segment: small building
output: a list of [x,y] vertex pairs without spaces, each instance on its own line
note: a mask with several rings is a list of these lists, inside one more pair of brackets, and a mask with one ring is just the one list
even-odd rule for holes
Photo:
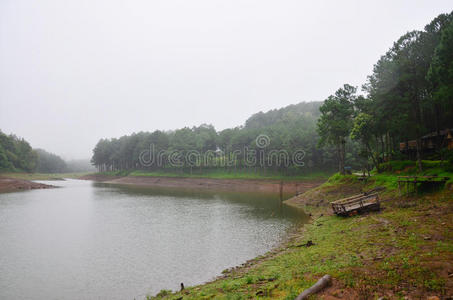
[[[446,148],[453,151],[453,129],[445,129],[438,132],[433,132],[423,136],[421,139],[422,144],[421,146],[422,152],[427,153],[435,151],[437,144],[442,148]],[[416,140],[412,140],[400,143],[400,151],[404,153],[408,153],[415,152],[417,143]]]

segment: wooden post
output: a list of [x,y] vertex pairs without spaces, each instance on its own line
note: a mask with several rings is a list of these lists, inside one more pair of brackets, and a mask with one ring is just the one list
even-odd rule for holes
[[280,200],[282,203],[283,199],[283,181],[281,181],[280,184]]

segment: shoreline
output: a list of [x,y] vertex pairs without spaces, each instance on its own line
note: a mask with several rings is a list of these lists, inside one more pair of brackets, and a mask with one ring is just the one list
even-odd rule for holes
[[322,184],[326,180],[305,180],[285,181],[258,179],[226,179],[204,178],[167,177],[133,176],[112,176],[100,174],[92,174],[80,177],[80,179],[87,180],[91,180],[110,184],[129,185],[148,187],[182,188],[189,189],[205,189],[229,191],[244,192],[264,192],[279,193],[282,184],[282,195],[295,195],[303,193]]
[[[275,299],[294,299],[300,292],[314,284],[318,279],[327,274],[333,276],[332,286],[315,295],[315,299],[351,299],[383,297],[393,299],[406,296],[410,299],[434,298],[441,299],[450,295],[453,289],[452,273],[453,225],[451,221],[453,214],[451,183],[441,190],[430,193],[398,197],[398,191],[390,183],[395,177],[383,179],[377,176],[365,184],[354,177],[336,175],[321,185],[321,180],[291,181],[284,182],[284,204],[303,210],[310,216],[306,223],[292,225],[281,240],[265,253],[222,271],[216,276],[200,284],[188,286],[182,291],[162,290],[154,296],[147,295],[145,299],[193,299],[223,297],[235,297]],[[257,191],[279,193],[281,181],[256,179],[223,179],[133,176],[124,177],[101,174],[91,174],[78,179],[92,180],[109,184],[148,187],[162,187],[205,190],[214,189],[243,192]],[[378,212],[366,213],[346,218],[334,216],[328,202],[374,188],[378,184],[387,186],[381,194],[382,209]],[[296,186],[301,188],[298,195],[288,193]]]
[[318,279],[327,274],[333,276],[332,285],[315,295],[313,299],[375,299],[382,297],[389,299],[401,298],[405,296],[409,299],[442,299],[451,295],[453,283],[450,279],[453,273],[452,254],[452,226],[451,219],[453,212],[451,205],[453,198],[449,188],[433,193],[399,198],[396,191],[390,187],[383,192],[381,202],[383,206],[380,212],[366,213],[346,218],[335,216],[330,209],[329,202],[374,187],[374,179],[365,185],[352,177],[341,177],[337,176],[322,185],[308,190],[304,193],[285,200],[285,204],[301,209],[311,216],[307,223],[297,225],[287,232],[287,238],[264,254],[249,260],[237,266],[224,270],[222,274],[204,283],[189,287],[182,291],[163,291],[145,299],[192,299],[224,297],[238,298],[293,299],[301,292],[314,284]]
[[[285,235],[282,240],[269,250],[263,254],[247,260],[244,262],[238,265],[230,267],[222,271],[220,275],[217,276],[211,279],[195,286],[202,286],[208,284],[214,283],[215,281],[227,279],[232,276],[244,275],[249,270],[258,266],[264,262],[273,259],[278,256],[284,254],[290,250],[295,247],[300,247],[300,245],[294,245],[296,244],[300,244],[304,238],[303,234],[305,231],[306,226],[313,224],[319,216],[315,218],[311,216],[306,223],[300,224],[294,224],[289,227]],[[301,207],[294,207],[302,209]]]
[[56,186],[40,183],[35,182],[27,180],[0,176],[0,193],[12,192],[19,191],[37,189],[43,189],[56,188]]

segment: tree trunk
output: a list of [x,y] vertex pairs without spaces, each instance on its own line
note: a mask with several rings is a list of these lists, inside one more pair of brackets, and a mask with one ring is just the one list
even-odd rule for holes
[[421,138],[417,138],[416,141],[416,152],[417,166],[418,170],[420,173],[423,172],[421,158]]
[[377,160],[373,154],[372,151],[371,146],[370,148],[369,143],[366,143],[366,146],[367,150],[369,153],[372,159],[373,163],[376,168],[376,169],[379,174],[381,172],[378,161]]
[[421,134],[421,130],[420,126],[422,125],[421,112],[420,100],[418,96],[418,90],[416,86],[415,90],[416,92],[414,98],[414,103],[413,107],[414,107],[415,118],[416,140],[416,155],[418,171],[421,173],[423,171],[422,167],[421,158],[422,147]]
[[341,175],[345,175],[345,142],[343,138],[340,138],[340,142],[338,146],[339,165],[339,172]]
[[387,161],[389,161],[393,158],[389,157],[391,156],[391,152],[392,152],[390,148],[390,134],[387,130],[386,136],[385,134],[386,145],[385,150],[386,148],[387,156]]
[[335,147],[337,148],[338,164],[338,172],[342,175],[344,175],[344,168],[342,168],[342,164],[341,151],[341,144],[339,144]]
[[436,144],[436,151],[439,151],[441,154],[441,160],[443,160],[442,154],[440,150],[441,150],[441,146],[440,131],[440,127],[439,123],[440,117],[440,109],[439,105],[437,101],[435,101],[435,106],[434,104],[435,110],[435,121],[436,131],[437,135],[435,140]]
[[309,296],[320,291],[331,284],[332,280],[331,276],[329,275],[325,275],[320,279],[311,287],[300,294],[294,299],[297,300],[301,300],[308,299]]
[[342,163],[343,175],[345,172],[345,151],[346,153],[345,146],[346,142],[343,138],[342,145]]
[[382,161],[385,162],[385,148],[383,136],[382,135],[378,138],[380,139],[381,149],[382,157]]

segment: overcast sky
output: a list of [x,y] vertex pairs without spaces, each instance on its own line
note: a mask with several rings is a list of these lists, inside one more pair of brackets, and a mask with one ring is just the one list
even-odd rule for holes
[[43,148],[67,158],[89,158],[96,142],[103,137],[117,137],[134,132],[172,129],[209,123],[220,129],[241,125],[251,114],[303,101],[323,100],[345,82],[360,86],[371,72],[373,65],[398,37],[410,30],[420,29],[437,15],[453,10],[452,0],[410,1],[325,1],[169,0],[87,0],[60,0],[48,1],[0,0],[0,129],[6,133],[13,133],[26,139],[36,148]]

